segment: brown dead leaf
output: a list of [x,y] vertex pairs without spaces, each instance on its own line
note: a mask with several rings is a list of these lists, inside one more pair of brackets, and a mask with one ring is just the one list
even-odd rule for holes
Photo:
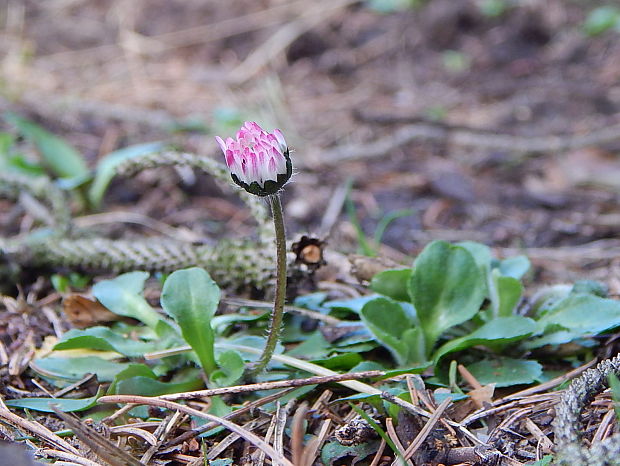
[[63,299],[63,310],[66,316],[73,326],[79,328],[85,328],[97,325],[102,323],[106,323],[120,320],[123,318],[115,314],[110,311],[97,301],[78,294],[70,294]]

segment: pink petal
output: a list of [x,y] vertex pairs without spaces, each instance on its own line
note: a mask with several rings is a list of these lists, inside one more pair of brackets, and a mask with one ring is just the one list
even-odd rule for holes
[[225,150],[225,157],[226,163],[229,168],[229,169],[233,167],[235,165],[236,161],[233,151],[229,150]]
[[282,133],[279,129],[274,129],[273,134],[277,140],[283,152],[287,149],[287,145],[284,137]]
[[227,147],[225,142],[218,136],[214,137],[220,146],[223,152],[226,153]]

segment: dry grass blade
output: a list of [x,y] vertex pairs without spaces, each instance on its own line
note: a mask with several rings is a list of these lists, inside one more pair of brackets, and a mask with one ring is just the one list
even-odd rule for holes
[[451,403],[453,401],[449,398],[446,398],[437,408],[431,417],[420,431],[411,444],[406,450],[404,455],[406,459],[410,459],[420,447],[426,439],[435,425],[440,419],[440,418],[443,413]]
[[378,466],[382,458],[382,456],[386,446],[386,443],[384,439],[381,439],[381,442],[373,459],[369,466]]
[[531,419],[527,418],[525,421],[525,426],[528,431],[536,438],[544,453],[552,453],[554,448],[553,443]]
[[305,447],[302,455],[302,461],[299,466],[311,466],[314,464],[319,450],[326,438],[331,424],[331,420],[327,418],[323,423],[316,438],[312,439]]
[[304,422],[308,409],[308,405],[304,401],[296,411],[293,417],[291,432],[291,446],[293,462],[296,465],[302,465],[304,449],[303,442],[305,433]]
[[93,452],[105,462],[112,466],[143,466],[141,462],[104,437],[92,428],[84,424],[72,416],[61,411],[57,405],[51,405],[51,408],[57,416],[65,422],[65,423],[83,443],[87,445]]
[[[217,459],[219,455],[223,453],[226,450],[241,437],[237,434],[233,432],[220,441],[217,445],[209,449],[206,459],[210,461]],[[264,418],[262,419],[255,419],[244,424],[242,428],[249,432],[262,427],[271,421]],[[267,442],[267,439],[264,440]]]
[[[286,395],[294,390],[292,387],[274,394],[266,396],[248,404],[230,413],[223,417],[225,419],[230,420],[247,413],[265,404],[270,403]],[[166,447],[171,447],[179,444],[218,426],[219,424],[214,422],[210,422],[201,426],[184,433],[173,439],[166,444]]]
[[[276,419],[275,415],[270,418],[270,424],[265,435],[265,442],[269,443],[274,432],[276,424]],[[257,460],[254,462],[254,466],[263,466],[265,461],[265,456],[266,456],[264,451],[260,450]]]
[[99,398],[98,403],[129,403],[156,406],[172,410],[177,410],[193,416],[195,416],[215,422],[231,431],[236,433],[247,441],[263,451],[272,458],[273,463],[282,466],[294,466],[290,461],[278,453],[276,450],[254,434],[246,431],[239,426],[227,420],[180,404],[165,400],[140,396],[124,395],[117,395],[113,396],[106,396]]
[[277,403],[276,418],[276,422],[274,432],[274,448],[279,454],[283,455],[284,449],[284,431],[286,426],[286,422],[289,414],[296,402],[296,399],[292,399],[282,408],[279,403]]
[[392,466],[404,466],[403,462],[408,466],[414,466],[412,462],[406,459],[403,461],[406,451],[401,442],[394,428],[393,423],[391,418],[387,418],[385,422],[386,426],[387,433],[394,445],[398,451],[394,453],[398,453],[397,458],[393,461]]
[[77,455],[79,455],[79,451],[74,447],[48,429],[42,425],[35,421],[26,420],[3,408],[4,409],[0,409],[0,418],[4,419],[8,423],[30,432],[41,439],[45,440],[50,444],[63,451]]
[[595,444],[602,441],[608,436],[616,418],[616,412],[611,408],[604,416],[595,433],[592,439],[591,444]]
[[76,464],[84,466],[101,466],[101,464],[87,459],[77,455],[61,451],[50,449],[44,449],[39,451],[39,454],[49,457],[56,458],[63,460],[70,461],[70,464]]
[[152,457],[163,444],[166,437],[172,430],[176,426],[186,417],[177,411],[171,415],[166,417],[166,419],[158,425],[153,435],[155,441],[144,454],[141,459],[142,463],[148,464]]
[[299,387],[303,386],[337,382],[366,378],[378,377],[384,375],[385,372],[375,370],[355,373],[330,375],[326,376],[319,376],[301,379],[297,379],[268,382],[236,386],[179,393],[159,396],[158,398],[171,401],[222,395],[231,394],[243,393],[284,388]]

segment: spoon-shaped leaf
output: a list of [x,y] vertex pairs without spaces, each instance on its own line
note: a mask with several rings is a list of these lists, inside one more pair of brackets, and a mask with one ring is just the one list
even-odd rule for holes
[[214,333],[211,325],[211,321],[216,311],[220,298],[220,289],[204,269],[194,267],[173,272],[164,283],[161,299],[162,308],[178,323],[184,338],[196,353],[206,374],[210,374],[217,369],[214,353]]

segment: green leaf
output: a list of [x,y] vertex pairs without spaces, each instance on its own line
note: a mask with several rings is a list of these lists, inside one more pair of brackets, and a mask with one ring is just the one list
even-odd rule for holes
[[235,462],[231,459],[225,458],[227,459],[218,459],[210,461],[209,460],[208,466],[233,466]]
[[16,115],[12,113],[5,114],[5,120],[14,125],[21,134],[35,145],[45,163],[55,175],[64,178],[78,178],[82,179],[89,176],[89,170],[84,160],[79,152],[63,139],[58,137],[32,122]]
[[435,241],[428,245],[416,259],[410,283],[410,292],[415,309],[426,338],[426,347],[429,352],[441,334],[447,329],[470,319],[478,312],[486,294],[486,285],[484,277],[470,252],[463,247],[451,245],[443,241]]
[[243,374],[244,370],[244,363],[243,359],[239,353],[233,350],[229,350],[221,353],[217,356],[217,361],[219,368],[212,373],[210,377],[211,382],[216,386],[221,387],[230,386],[239,380]]
[[499,270],[501,275],[517,279],[521,279],[527,272],[530,268],[530,261],[526,256],[520,255],[514,257],[508,258],[501,261],[499,265]]
[[588,294],[572,294],[558,302],[537,321],[539,333],[547,333],[543,337],[526,342],[523,347],[530,349],[550,344],[558,344],[567,343],[575,339],[597,335],[620,326],[620,302],[615,300],[603,298]]
[[593,280],[577,280],[574,284],[571,290],[571,294],[590,294],[595,295],[602,298],[607,298],[609,294],[609,289],[607,285],[601,282]]
[[63,412],[74,412],[83,411],[89,409],[97,404],[97,399],[102,395],[102,391],[100,389],[97,394],[90,398],[78,399],[46,398],[25,398],[13,400],[6,400],[5,404],[10,407],[21,408],[50,413],[54,411],[50,408],[50,404],[58,405]]
[[143,376],[135,376],[119,381],[116,385],[115,394],[130,394],[146,396],[157,396],[167,394],[198,390],[205,386],[200,377],[184,382],[164,382]]
[[422,0],[366,0],[368,7],[377,12],[382,13],[392,13],[412,8],[416,8],[422,4]]
[[130,146],[110,153],[100,160],[97,166],[94,180],[89,190],[88,196],[90,201],[93,206],[99,206],[106,190],[110,182],[116,173],[116,167],[125,161],[162,150],[164,146],[159,142],[148,143]]
[[520,316],[512,316],[508,317],[499,317],[490,321],[472,333],[450,341],[441,346],[434,354],[434,361],[437,362],[444,356],[449,353],[462,350],[477,345],[494,345],[511,343],[525,338],[536,332],[536,323],[532,319]]
[[305,341],[302,342],[287,352],[287,355],[304,359],[317,359],[322,358],[328,354],[331,349],[330,343],[326,340],[321,332],[318,330],[306,337]]
[[[332,466],[335,464],[356,464],[361,460],[371,455],[375,454],[379,446],[379,440],[374,440],[369,442],[353,445],[345,446],[334,440],[325,444],[321,452],[321,460],[323,465]],[[353,457],[350,459],[343,463],[342,458]]]
[[157,348],[156,344],[133,340],[127,336],[118,334],[106,327],[92,327],[84,330],[72,329],[63,335],[59,343],[54,346],[54,350],[65,350],[82,348],[86,348],[103,351],[115,351],[129,357],[135,357],[142,356],[146,353],[153,351]]
[[469,251],[476,263],[484,277],[488,273],[491,267],[493,260],[491,249],[487,246],[481,243],[470,241],[464,241],[456,243],[456,246],[462,247]]
[[125,369],[117,374],[113,382],[108,389],[108,394],[131,394],[147,396],[157,396],[165,394],[196,390],[203,388],[204,385],[196,369],[188,371],[182,375],[181,380],[166,382],[157,381],[157,376],[152,369],[144,364],[131,364]]
[[482,14],[488,17],[496,17],[500,16],[507,10],[509,6],[506,0],[482,0],[478,5]]
[[620,381],[615,373],[611,372],[608,377],[609,381],[609,386],[611,390],[614,407],[615,412],[617,420],[620,419]]
[[377,273],[371,280],[369,288],[378,293],[399,301],[409,301],[410,297],[408,291],[408,283],[410,280],[412,271],[409,267],[408,269],[401,269],[387,270]]
[[150,275],[146,272],[138,272],[127,273],[120,275],[114,279],[102,281],[94,285],[92,289],[93,295],[108,309],[115,314],[136,319],[141,321],[154,330],[161,318],[159,314],[152,308],[141,294],[143,290],[145,281]]
[[379,296],[376,295],[370,295],[366,296],[362,296],[346,300],[336,300],[327,302],[323,305],[327,308],[333,310],[341,310],[354,313],[359,314],[361,310],[367,302],[371,301]]
[[610,5],[606,5],[595,8],[591,11],[583,25],[583,28],[586,34],[593,36],[601,34],[609,30],[620,26],[620,10],[618,7]]
[[410,363],[421,363],[426,361],[423,340],[423,335],[419,328],[414,328],[410,317],[400,304],[387,298],[377,298],[365,304],[360,313],[362,320],[377,340],[383,344],[392,354],[400,366]]
[[494,305],[497,310],[497,315],[500,317],[509,317],[513,315],[513,312],[520,300],[523,292],[523,286],[519,280],[513,277],[500,275],[500,272],[496,269],[494,269],[491,274],[492,285],[494,289],[494,293],[490,293],[497,301]]
[[33,370],[45,376],[75,381],[79,380],[89,373],[94,373],[100,382],[111,382],[117,374],[128,367],[129,363],[118,363],[110,361],[94,356],[67,358],[57,357],[49,357],[35,360],[32,364]]
[[367,413],[359,407],[349,402],[349,406],[363,419],[369,424],[372,428],[388,445],[399,459],[399,461],[402,464],[406,462],[400,450],[396,446],[392,440],[385,432],[377,422]]
[[480,361],[466,367],[482,385],[487,385],[493,383],[498,387],[503,387],[522,384],[530,384],[537,380],[542,374],[542,367],[538,362],[520,359],[502,358]]
[[117,389],[118,383],[125,380],[135,377],[149,378],[154,380],[157,379],[157,376],[150,367],[145,364],[129,364],[125,369],[116,374],[113,381],[108,388],[107,394],[117,394],[121,393]]
[[527,463],[527,466],[548,466],[552,464],[553,459],[554,459],[552,455],[545,455],[544,457],[537,461],[531,463]]
[[620,326],[620,302],[615,300],[603,298],[592,295],[579,294],[577,295],[571,295],[559,302],[541,318],[538,322],[540,326],[551,327],[558,326],[568,330],[572,331],[581,336],[594,335],[607,331]]
[[327,358],[317,359],[311,361],[313,363],[332,370],[337,371],[349,371],[355,366],[361,363],[363,359],[358,353],[343,353],[341,354],[337,354]]
[[164,285],[161,297],[161,304],[164,310],[177,322],[181,329],[183,337],[196,353],[205,372],[209,375],[217,369],[214,353],[214,334],[211,324],[211,320],[216,312],[220,297],[220,289],[204,269],[194,267],[173,272],[167,279]]

